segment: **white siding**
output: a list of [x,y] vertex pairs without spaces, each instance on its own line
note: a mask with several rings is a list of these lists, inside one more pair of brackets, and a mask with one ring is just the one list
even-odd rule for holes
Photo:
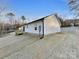
[[61,31],[60,26],[60,24],[57,19],[53,14],[52,16],[50,16],[46,18],[45,17],[44,24],[44,32],[46,35],[49,34],[59,32]]
[[[39,34],[39,26],[41,26],[41,35],[43,33],[42,30],[42,21],[38,21],[27,25],[25,31],[26,32],[32,33]],[[37,27],[37,30],[35,30],[35,27]]]
[[[44,18],[44,33],[45,35],[53,33],[60,32],[61,31],[60,26],[61,25],[57,19],[54,15],[50,15],[52,16],[48,16],[47,18]],[[34,33],[39,34],[39,26],[41,26],[41,34],[43,34],[43,25],[42,20],[38,21],[37,21],[33,23],[32,23],[27,26],[26,27],[25,31],[30,33]],[[35,30],[35,27],[37,27],[37,30]]]

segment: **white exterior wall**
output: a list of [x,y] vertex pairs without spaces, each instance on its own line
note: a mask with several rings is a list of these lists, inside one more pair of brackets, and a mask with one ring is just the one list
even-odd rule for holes
[[44,31],[45,35],[53,33],[60,32],[61,31],[60,26],[61,25],[58,21],[56,17],[53,15],[51,16],[50,16],[46,18],[45,17],[44,24]]
[[[29,26],[26,26],[25,31],[26,32],[37,34],[39,34],[39,26],[41,26],[41,35],[43,33],[42,30],[42,21],[39,21],[35,22],[27,25]],[[37,27],[37,30],[35,30],[35,27]]]
[[[48,16],[48,17],[44,19],[44,35],[50,34],[53,33],[60,32],[61,31],[60,26],[61,25],[57,19],[54,15],[50,15],[52,16]],[[25,31],[26,32],[32,33],[39,34],[39,26],[41,26],[41,34],[43,34],[43,24],[41,20],[39,21],[37,21],[33,23],[29,24],[28,23],[28,27],[27,25]],[[35,30],[35,27],[37,27],[37,30]]]

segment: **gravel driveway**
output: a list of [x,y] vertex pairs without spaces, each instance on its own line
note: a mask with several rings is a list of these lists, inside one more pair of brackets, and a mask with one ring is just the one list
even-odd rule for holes
[[[0,42],[0,47],[1,47],[0,50],[0,59],[79,59],[79,38],[78,34],[72,33],[58,33],[56,34],[52,34],[45,36],[45,38],[41,40],[38,39],[38,37],[33,35],[33,36],[28,34],[20,36],[13,36],[14,35],[7,37],[5,38],[7,39],[3,39],[3,42],[1,38],[2,45]],[[12,37],[13,37],[15,38],[13,39]]]

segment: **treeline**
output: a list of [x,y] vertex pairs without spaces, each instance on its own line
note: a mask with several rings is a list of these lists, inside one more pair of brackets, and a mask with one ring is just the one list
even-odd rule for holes
[[[17,17],[17,16],[15,12],[16,11],[12,11],[14,10],[10,8],[9,9],[7,4],[4,0],[5,4],[1,2],[3,1],[0,1],[0,2],[0,34],[3,33],[11,32],[16,30],[16,29],[20,27],[24,24],[28,22],[25,22],[26,19],[25,16],[21,15],[23,16]],[[4,22],[4,20],[5,20],[5,21]]]
[[[0,34],[12,32],[14,31],[26,23],[25,20],[26,20],[25,16],[21,16],[18,20],[18,16],[17,19],[15,14],[10,12],[11,13],[8,13],[2,16],[6,16],[5,19],[8,18],[8,20],[6,20],[3,22],[0,21]],[[3,18],[2,20],[4,20]]]
[[1,21],[0,26],[0,34],[7,33],[15,31],[15,30],[23,25],[22,23],[17,23],[13,24],[7,23],[2,23]]

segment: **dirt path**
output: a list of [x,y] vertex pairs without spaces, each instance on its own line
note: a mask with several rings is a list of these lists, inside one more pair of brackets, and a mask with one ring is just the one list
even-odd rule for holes
[[62,42],[53,49],[51,54],[50,54],[49,58],[46,59],[79,59],[79,36],[76,34],[72,33],[68,33],[67,36],[63,42]]
[[17,53],[15,53],[11,55],[11,54],[7,56],[5,56],[5,59],[13,59],[11,58],[18,59],[27,59],[25,58],[30,59],[44,59],[48,58],[51,54],[53,48],[60,43],[65,39],[66,35],[64,35],[64,33],[59,34],[61,33],[57,34],[54,35],[52,34],[45,37],[44,39],[40,40],[39,40],[35,42],[30,45],[24,47],[18,51],[15,52]]
[[13,43],[11,43],[5,47],[1,48],[0,51],[0,56],[1,58],[0,59],[79,59],[79,46],[78,48],[79,44],[79,39],[78,34],[70,33],[59,33],[55,34],[52,34],[45,37],[44,39],[40,40],[36,39],[37,36],[25,35],[13,38],[16,39],[18,38],[18,40],[13,42],[12,40]]
[[11,33],[12,34],[8,36],[3,38],[0,38],[0,59],[4,57],[8,56],[16,52],[17,51],[18,51],[24,47],[33,43],[34,41],[35,43],[38,39],[38,37],[29,35],[29,34],[19,36],[15,36],[15,35]]

